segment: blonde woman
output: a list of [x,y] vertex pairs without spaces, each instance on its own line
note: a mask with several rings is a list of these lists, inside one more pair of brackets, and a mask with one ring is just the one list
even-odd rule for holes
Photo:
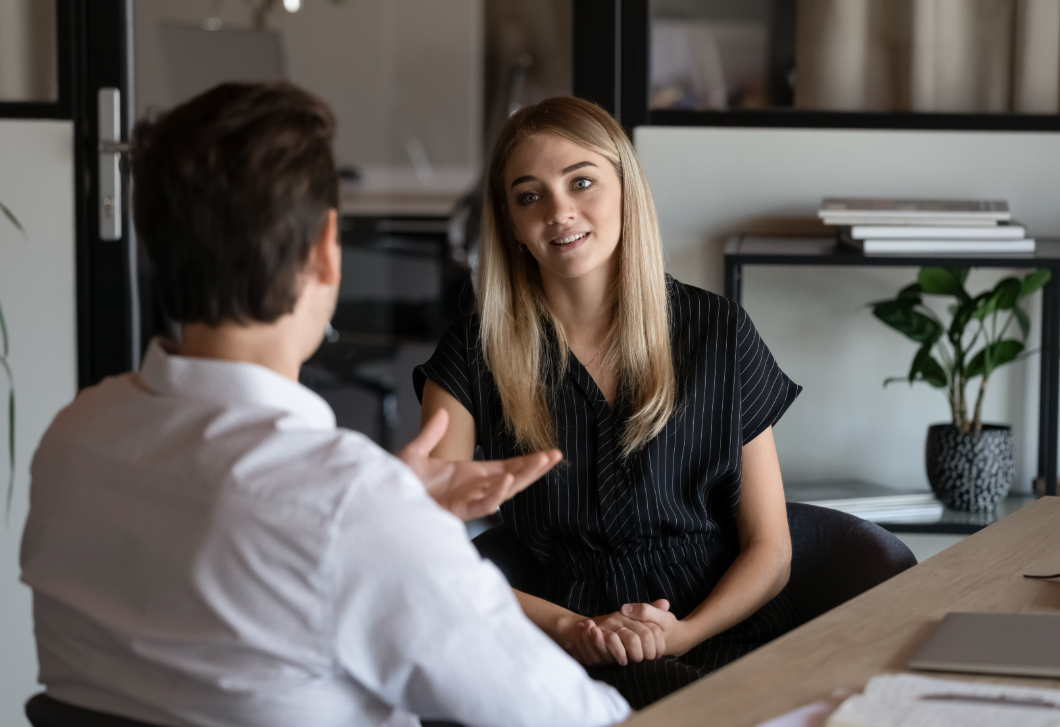
[[795,626],[798,617],[780,592],[789,577],[790,547],[783,490],[771,429],[800,391],[780,370],[743,309],[724,298],[678,282],[664,274],[660,236],[652,199],[635,153],[620,125],[590,102],[562,96],[515,113],[501,131],[488,168],[482,225],[477,314],[452,324],[431,359],[415,372],[425,423],[439,409],[447,410],[451,425],[433,455],[450,460],[471,460],[478,445],[488,460],[559,447],[567,461],[501,507],[502,516],[547,572],[549,589],[546,600],[516,592],[525,614],[598,677],[615,685],[637,709]]

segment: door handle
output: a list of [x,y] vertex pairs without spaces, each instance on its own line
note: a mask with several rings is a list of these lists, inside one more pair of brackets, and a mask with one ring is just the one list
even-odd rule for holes
[[99,89],[97,96],[98,106],[98,152],[99,158],[98,183],[99,197],[98,201],[99,235],[101,240],[114,241],[122,238],[123,199],[122,192],[121,155],[129,150],[129,145],[121,140],[121,92],[118,88],[105,87]]

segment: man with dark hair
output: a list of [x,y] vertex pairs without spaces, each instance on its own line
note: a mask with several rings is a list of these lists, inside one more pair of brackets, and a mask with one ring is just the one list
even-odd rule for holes
[[41,679],[52,699],[157,725],[309,725],[416,724],[416,715],[474,725],[606,725],[626,717],[629,707],[612,689],[589,679],[579,666],[525,618],[502,576],[469,545],[461,520],[489,512],[559,462],[559,452],[539,453],[502,462],[443,463],[429,456],[447,426],[443,412],[395,459],[357,433],[337,428],[329,406],[297,382],[300,365],[318,348],[337,299],[340,270],[332,115],[320,101],[289,84],[224,84],[134,132],[134,214],[166,313],[181,325],[181,342],[152,341],[140,372],[116,377],[84,391],[55,420],[43,438],[32,466],[31,508],[22,547],[23,580],[32,588]]

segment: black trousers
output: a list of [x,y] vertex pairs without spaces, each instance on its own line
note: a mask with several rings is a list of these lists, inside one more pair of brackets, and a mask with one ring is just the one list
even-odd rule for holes
[[629,663],[625,666],[607,665],[586,668],[587,673],[594,679],[607,683],[621,693],[633,709],[638,710],[697,680],[706,674],[702,671],[673,657],[663,657],[655,660]]
[[592,667],[586,669],[591,677],[609,684],[617,689],[633,708],[639,710],[758,648],[760,643],[725,642],[716,637],[700,644],[680,657],[663,657],[657,660],[630,663],[625,666],[611,665]]

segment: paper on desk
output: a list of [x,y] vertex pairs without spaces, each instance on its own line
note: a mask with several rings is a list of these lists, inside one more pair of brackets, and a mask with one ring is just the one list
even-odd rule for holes
[[1060,727],[1060,709],[1027,706],[999,705],[953,701],[926,701],[919,698],[925,695],[970,695],[983,697],[1036,698],[1060,703],[1060,690],[1040,689],[954,681],[903,674],[878,676],[869,681],[863,694],[849,698],[827,720],[828,727]]
[[837,702],[820,701],[807,705],[780,716],[759,724],[757,727],[825,727],[827,719],[837,708]]

